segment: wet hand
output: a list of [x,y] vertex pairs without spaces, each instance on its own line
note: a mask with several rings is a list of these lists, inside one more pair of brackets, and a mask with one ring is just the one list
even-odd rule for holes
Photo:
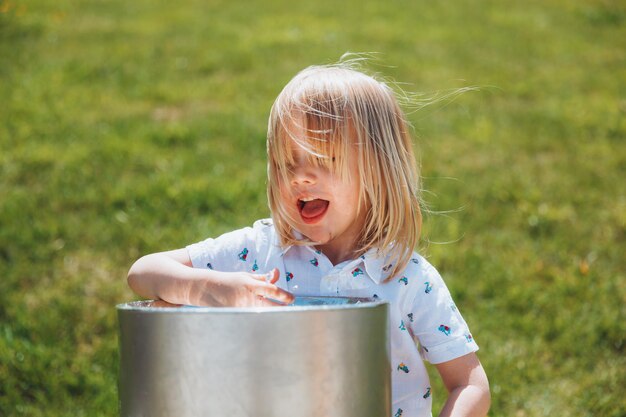
[[212,278],[202,281],[192,288],[193,293],[189,297],[195,305],[210,306],[252,307],[276,306],[293,303],[294,295],[274,285],[279,280],[279,272],[276,268],[266,274],[258,274],[237,272],[229,273],[214,272]]

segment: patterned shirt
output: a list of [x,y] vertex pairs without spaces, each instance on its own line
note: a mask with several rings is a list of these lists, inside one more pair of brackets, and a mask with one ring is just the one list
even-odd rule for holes
[[333,265],[323,253],[310,246],[297,246],[281,247],[277,233],[270,219],[256,221],[254,226],[227,233],[215,239],[211,238],[187,247],[193,266],[197,268],[208,268],[226,272],[241,271],[263,274],[277,267],[280,272],[280,278],[276,285],[298,296],[316,295],[320,296],[369,297],[389,301],[389,307],[392,384],[392,415],[405,417],[430,416],[432,399],[429,379],[423,360],[436,364],[448,361],[478,350],[466,323],[454,303],[446,286],[436,269],[415,252],[407,267],[399,274],[386,281],[387,272],[392,267],[373,249],[359,258]]

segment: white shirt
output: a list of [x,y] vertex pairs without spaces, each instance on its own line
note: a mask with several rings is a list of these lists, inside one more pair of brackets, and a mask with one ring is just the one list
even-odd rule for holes
[[388,266],[374,249],[359,258],[333,265],[324,254],[308,246],[279,247],[279,239],[271,219],[255,221],[254,226],[227,233],[215,239],[211,238],[187,247],[193,266],[197,268],[209,268],[225,272],[242,271],[263,274],[277,267],[281,274],[276,285],[298,296],[310,295],[325,296],[370,297],[386,300],[390,303],[389,317],[392,375],[392,416],[413,417],[431,416],[432,397],[429,379],[423,360],[436,364],[448,361],[478,350],[466,324],[454,303],[446,286],[439,274],[423,257],[415,253],[404,271],[386,282]]

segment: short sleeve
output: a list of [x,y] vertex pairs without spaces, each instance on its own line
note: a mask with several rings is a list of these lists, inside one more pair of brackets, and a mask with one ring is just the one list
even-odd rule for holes
[[209,238],[203,241],[187,246],[187,250],[191,261],[194,268],[214,269],[219,271],[232,272],[237,271],[254,272],[259,271],[261,263],[266,260],[271,240],[271,233],[273,228],[270,222],[264,221],[257,221],[253,226],[226,233],[216,238]]
[[417,269],[418,281],[418,287],[408,315],[410,329],[421,346],[421,353],[424,359],[434,364],[446,362],[472,352],[478,351],[478,347],[473,338],[465,321],[453,301],[449,291],[439,273],[422,258],[422,261]]

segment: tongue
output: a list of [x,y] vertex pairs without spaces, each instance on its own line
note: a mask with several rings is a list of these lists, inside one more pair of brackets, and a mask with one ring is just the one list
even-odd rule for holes
[[327,209],[329,202],[325,200],[320,199],[316,199],[308,202],[305,202],[302,208],[301,213],[304,218],[313,218],[320,215]]

